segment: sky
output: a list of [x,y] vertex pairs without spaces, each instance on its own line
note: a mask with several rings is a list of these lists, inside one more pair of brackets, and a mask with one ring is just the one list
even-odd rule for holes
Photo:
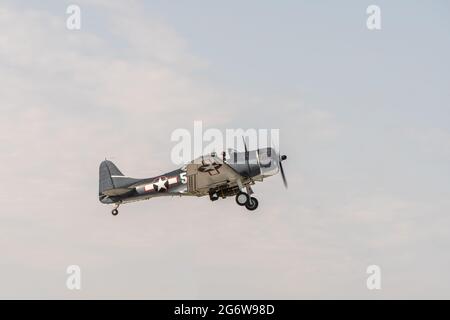
[[[387,299],[450,298],[450,165],[450,78],[449,5],[447,1],[280,1],[189,1],[42,1],[38,2],[3,0],[0,5],[0,194],[0,299],[84,299]],[[233,198],[211,202],[206,198],[162,198],[120,206],[120,214],[113,218],[110,207],[98,202],[98,165],[104,158],[112,159],[124,174],[140,178],[154,176],[176,168],[169,158],[175,143],[170,140],[172,131],[181,128],[192,130],[195,120],[202,120],[204,128],[233,129],[280,129],[280,150],[289,157],[284,165],[290,188],[284,191],[279,175],[253,187],[260,206],[253,214],[237,206]],[[81,8],[81,30],[66,29],[66,8],[73,3]],[[373,3],[381,7],[381,30],[368,30],[366,8]],[[71,265],[81,266],[81,290],[68,290],[66,268]],[[381,290],[368,290],[366,285],[368,265],[381,267]]]

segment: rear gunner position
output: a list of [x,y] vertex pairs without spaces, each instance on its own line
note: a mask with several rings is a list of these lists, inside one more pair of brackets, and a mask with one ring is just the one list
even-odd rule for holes
[[197,158],[181,168],[152,178],[138,179],[127,177],[110,161],[106,160],[100,164],[99,175],[99,200],[105,204],[114,204],[112,214],[117,216],[119,205],[126,203],[161,196],[204,196],[209,195],[211,202],[219,199],[234,196],[237,204],[243,206],[252,211],[258,207],[258,201],[253,195],[252,185],[280,172],[286,189],[287,183],[281,162],[288,158],[284,155],[280,155],[272,148],[263,148],[248,152],[245,145],[245,152],[239,152],[229,149],[228,154],[224,152],[220,158],[214,153]]

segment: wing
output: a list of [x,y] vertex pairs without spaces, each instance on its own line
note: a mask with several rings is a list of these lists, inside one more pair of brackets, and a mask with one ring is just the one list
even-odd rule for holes
[[194,194],[199,196],[208,194],[210,189],[219,188],[227,188],[236,186],[240,179],[245,186],[246,178],[239,174],[234,169],[221,159],[215,156],[205,156],[196,159],[186,166],[188,183],[188,193]]

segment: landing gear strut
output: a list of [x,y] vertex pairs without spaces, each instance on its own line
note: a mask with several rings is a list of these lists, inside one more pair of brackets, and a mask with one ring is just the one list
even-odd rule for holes
[[119,212],[118,209],[121,203],[119,202],[120,203],[116,203],[114,208],[111,213],[112,213],[113,216],[117,216]]

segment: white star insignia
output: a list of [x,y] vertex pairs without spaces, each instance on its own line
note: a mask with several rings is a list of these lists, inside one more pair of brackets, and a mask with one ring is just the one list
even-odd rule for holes
[[154,181],[154,185],[156,186],[158,192],[162,190],[163,189],[167,190],[167,188],[165,184],[166,184],[167,180],[168,179],[164,179],[160,177],[156,183]]

